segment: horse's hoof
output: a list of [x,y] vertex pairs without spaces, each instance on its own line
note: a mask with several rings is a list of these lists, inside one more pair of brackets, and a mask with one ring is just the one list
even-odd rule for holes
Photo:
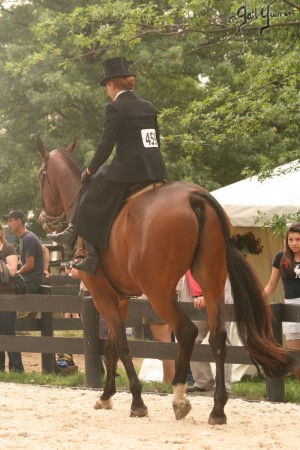
[[132,408],[130,412],[130,417],[143,417],[148,416],[148,410],[146,406],[142,407],[140,407],[133,410]]
[[176,420],[180,420],[187,416],[190,411],[191,411],[192,407],[190,401],[187,399],[183,400],[173,403],[173,408],[175,415]]
[[105,400],[99,399],[94,406],[94,409],[104,409],[108,410],[113,408],[113,403],[111,398],[107,400]]
[[208,423],[211,425],[220,425],[227,424],[227,418],[225,414],[221,416],[214,416],[210,415],[209,418]]

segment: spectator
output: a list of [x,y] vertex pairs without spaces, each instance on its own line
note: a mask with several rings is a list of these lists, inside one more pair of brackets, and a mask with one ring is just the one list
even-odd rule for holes
[[[25,222],[26,217],[23,211],[17,209],[12,211],[7,215],[9,230],[10,228],[10,232],[20,238],[20,252],[21,268],[16,272],[21,274],[25,281],[28,289],[28,293],[38,293],[44,278],[44,260],[42,244],[36,235],[32,232],[26,229]],[[25,312],[27,313],[19,313],[17,317],[35,317],[37,313]]]
[[[264,294],[268,297],[273,293],[281,277],[283,283],[285,300],[284,301],[285,304],[296,305],[300,305],[300,223],[296,223],[291,225],[286,232],[283,251],[277,253],[274,258],[271,275],[270,279],[264,290]],[[294,350],[300,350],[300,324],[298,319],[298,322],[283,322],[283,333],[285,334],[287,347]],[[295,377],[300,381],[300,368],[296,368],[294,372]]]
[[[214,388],[215,382],[210,363],[208,362],[191,361],[191,368],[193,377],[195,381],[194,385],[186,388],[188,393],[211,391]],[[201,287],[192,276],[190,271],[188,271],[184,278],[182,289],[181,301],[193,301],[194,305],[196,309],[201,309],[205,308],[205,301],[203,296]],[[198,328],[198,335],[196,339],[196,343],[200,343],[205,339],[209,332],[209,325],[207,321],[193,321]],[[225,364],[225,383],[226,391],[229,393],[231,389],[232,365],[230,364]],[[225,287],[225,303],[232,303],[231,291],[229,283],[227,280]],[[227,344],[231,345],[228,338],[230,323],[226,323],[227,335]]]
[[[172,342],[172,330],[170,326],[166,323],[160,320],[145,318],[144,320],[144,324],[149,326],[154,340],[160,342]],[[162,381],[165,383],[171,383],[175,375],[175,360],[163,359],[162,362],[163,374]],[[139,298],[148,300],[147,298],[143,293]]]
[[[11,278],[16,275],[18,260],[15,248],[12,244],[6,242],[4,229],[0,222],[0,262],[1,260],[0,269],[0,294],[14,294],[15,290],[15,286]],[[16,321],[16,311],[0,311],[0,335],[15,335]],[[7,352],[9,361],[9,370],[11,371],[24,372],[24,369],[20,352]],[[0,350],[0,371],[5,371],[5,352]]]
[[[164,342],[172,342],[172,330],[170,326],[166,323],[157,323],[150,321],[148,321],[153,337],[155,341]],[[163,370],[163,383],[172,383],[173,379],[175,375],[175,360],[164,359],[162,360]]]
[[[80,277],[77,269],[72,268],[72,264],[68,262],[65,266],[64,271],[65,269],[65,274],[75,279],[79,279]],[[85,286],[83,282],[81,281],[80,283],[80,287],[79,296],[83,297],[85,295],[90,295]],[[65,312],[64,315],[65,318],[76,318],[76,319],[80,318],[80,314],[79,313],[75,313]]]
[[49,265],[50,267],[50,254],[49,250],[46,245],[43,244],[42,246],[44,259],[44,276],[46,279],[50,278]]

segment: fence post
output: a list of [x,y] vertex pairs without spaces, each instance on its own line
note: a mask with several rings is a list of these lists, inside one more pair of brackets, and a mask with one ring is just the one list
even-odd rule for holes
[[99,350],[99,316],[96,310],[91,297],[83,297],[82,300],[83,339],[84,349],[85,365],[86,387],[97,388],[102,386],[101,380],[104,370],[101,356]]
[[[48,336],[53,337],[53,328],[52,313],[50,312],[42,312],[41,315],[41,335],[44,336]],[[43,353],[42,354],[42,371],[46,373],[48,373],[55,372],[55,354]]]
[[[266,377],[266,396],[268,401],[275,402],[285,402],[285,393],[284,378],[277,379]],[[272,312],[272,324],[273,332],[275,339],[278,344],[282,345],[282,303],[271,304]]]

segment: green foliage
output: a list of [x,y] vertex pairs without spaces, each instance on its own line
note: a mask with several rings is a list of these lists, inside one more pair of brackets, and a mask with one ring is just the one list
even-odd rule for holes
[[[76,154],[83,165],[87,164],[99,140],[107,98],[105,91],[98,85],[102,75],[101,62],[107,58],[122,55],[132,62],[132,69],[138,76],[137,93],[153,102],[159,109],[163,151],[171,180],[182,179],[196,182],[211,190],[239,180],[263,169],[266,173],[280,163],[299,159],[299,108],[300,104],[299,83],[299,39],[300,7],[290,2],[276,1],[276,10],[294,13],[288,17],[272,17],[270,28],[259,34],[266,20],[261,16],[238,29],[241,18],[235,24],[229,17],[235,17],[241,4],[238,0],[223,2],[219,0],[164,0],[160,2],[140,0],[100,0],[54,2],[50,0],[31,0],[31,2],[14,2],[11,9],[2,0],[0,12],[0,214],[15,207],[21,207],[26,211],[33,210],[37,215],[41,205],[36,175],[41,161],[36,150],[34,137],[39,134],[49,149],[67,146],[76,135],[78,139]],[[250,10],[261,5],[259,1],[246,1],[242,4]]]
[[232,395],[236,398],[240,398],[250,400],[255,400],[260,401],[265,400],[266,394],[266,386],[265,382],[257,378],[252,378],[242,381],[236,382],[232,384]]
[[[232,396],[235,398],[240,398],[248,400],[253,400],[262,401],[266,399],[266,386],[265,382],[257,377],[250,378],[244,377],[246,378],[232,384]],[[300,404],[300,398],[299,381],[292,376],[290,376],[285,379],[285,401],[292,403]]]
[[260,226],[265,227],[270,229],[275,236],[279,236],[284,237],[285,235],[288,224],[296,223],[300,223],[300,211],[295,214],[284,214],[280,215],[275,213],[271,218],[268,218],[266,214],[260,211],[258,211],[257,217],[254,217],[254,222]]
[[299,381],[295,379],[295,378],[291,376],[286,379],[285,386],[285,398],[286,402],[296,403],[300,403],[300,396]]
[[47,374],[36,372],[19,373],[17,372],[0,372],[0,382],[10,383],[27,384],[32,384],[52,386],[71,387],[84,387],[85,380],[85,376],[83,372],[74,373],[67,376],[62,376],[58,374],[50,373],[52,374]]

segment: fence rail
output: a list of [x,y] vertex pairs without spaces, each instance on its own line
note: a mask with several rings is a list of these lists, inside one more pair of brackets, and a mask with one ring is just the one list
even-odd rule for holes
[[[40,331],[42,336],[0,336],[0,350],[38,353],[42,353],[42,369],[46,372],[51,372],[55,370],[55,353],[72,353],[85,355],[86,386],[97,388],[101,386],[101,377],[103,369],[101,363],[101,357],[104,353],[106,340],[100,339],[98,330],[99,318],[90,296],[82,298],[72,293],[72,289],[79,286],[64,286],[64,291],[60,288],[65,294],[56,294],[57,286],[46,286],[44,290],[47,294],[8,295],[0,294],[0,311],[32,311],[41,313],[41,319],[18,319],[16,325],[17,331]],[[129,342],[132,356],[143,358],[168,359],[178,359],[178,347],[176,343],[168,343],[133,340]],[[150,319],[160,320],[147,301],[140,299],[132,299],[129,303],[129,311],[126,327],[141,327]],[[271,305],[274,317],[273,324],[275,336],[278,342],[282,344],[282,321],[300,322],[300,307],[291,305],[276,304]],[[227,346],[226,363],[243,364],[252,364],[249,354],[242,346]],[[267,388],[268,396],[271,401],[284,401],[284,380],[267,380]],[[198,361],[213,362],[214,359],[209,345],[201,344],[195,344],[191,360]],[[207,320],[207,312],[196,310],[190,303],[181,303],[182,308],[192,320]],[[78,330],[83,329],[83,338],[76,338],[54,337],[54,330]],[[66,311],[80,312],[82,319],[66,319],[53,317],[53,313],[62,313]],[[233,305],[225,305],[225,321],[235,321]],[[293,351],[295,355],[300,363],[300,351]]]

